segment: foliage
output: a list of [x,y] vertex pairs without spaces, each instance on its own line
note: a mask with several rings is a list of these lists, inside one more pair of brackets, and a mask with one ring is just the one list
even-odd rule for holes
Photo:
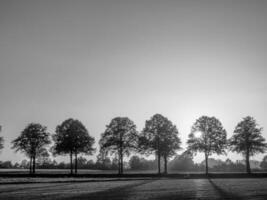
[[77,154],[82,153],[89,155],[93,155],[92,154],[95,150],[93,147],[94,142],[95,142],[94,138],[90,136],[87,130],[83,124],[78,120],[70,119],[65,120],[62,124],[61,124],[56,127],[56,134],[53,135],[53,139],[55,143],[55,144],[52,149],[53,154],[70,154],[71,168],[71,174],[72,172],[72,156],[74,153],[75,157],[75,173],[77,173]]
[[240,153],[244,155],[246,159],[247,173],[251,172],[249,160],[249,157],[254,155],[258,153],[263,153],[266,151],[267,147],[267,143],[265,143],[265,140],[261,134],[263,129],[259,127],[254,118],[250,116],[246,116],[248,117],[243,118],[243,120],[237,124],[234,131],[234,135],[229,139],[229,142],[230,150],[234,152]]
[[264,157],[260,165],[261,168],[265,170],[267,170],[267,155],[265,156]]
[[171,161],[170,162],[169,166],[170,170],[181,171],[191,171],[195,170],[195,165],[192,156],[193,155],[186,151],[179,155],[178,155]]
[[230,138],[229,142],[230,148],[232,151],[246,155],[247,150],[248,151],[250,156],[252,156],[258,153],[264,153],[267,147],[267,145],[265,142],[265,140],[261,134],[263,129],[258,127],[258,124],[257,124],[255,119],[249,116],[245,117],[242,121],[238,123],[234,131],[234,135]]
[[118,156],[119,167],[118,172],[119,170],[119,174],[123,173],[123,157],[124,155],[129,156],[131,152],[131,151],[135,151],[137,147],[138,138],[138,134],[136,130],[136,126],[133,121],[126,117],[117,117],[113,119],[112,119],[109,125],[106,126],[106,128],[105,132],[101,134],[101,138],[99,143],[100,145],[100,151],[107,153],[114,154]]
[[[21,135],[14,140],[12,142],[13,146],[11,147],[17,151],[21,151],[29,157],[32,162],[33,160],[32,167],[33,171],[31,172],[35,173],[35,159],[45,151],[44,147],[49,144],[51,143],[49,136],[50,134],[45,130],[48,128],[37,123],[31,123],[22,131]],[[30,166],[31,168],[31,163]]]
[[110,169],[111,167],[111,160],[103,150],[101,150],[97,156],[96,165],[97,168],[100,169],[104,170],[106,169]]
[[70,118],[70,119],[65,120],[62,124],[57,126],[56,129],[56,134],[53,135],[53,139],[55,143],[55,145],[53,149],[53,153],[56,154],[67,154],[71,152],[83,153],[91,156],[95,149],[92,147],[94,143],[94,138],[90,136],[87,130],[83,124],[78,120],[75,120]]
[[178,131],[175,125],[171,124],[173,123],[165,117],[159,114],[155,114],[151,119],[146,121],[145,126],[145,127],[142,132],[139,139],[139,149],[140,153],[148,154],[153,152],[157,155],[158,163],[158,173],[160,173],[160,160],[162,155],[164,157],[165,167],[165,173],[167,173],[167,159],[172,156],[175,155],[176,151],[180,149],[180,146],[181,142],[178,136]]
[[[217,155],[225,153],[225,150],[227,146],[226,133],[226,132],[221,123],[218,119],[214,117],[202,116],[193,124],[191,132],[189,135],[189,138],[187,142],[188,146],[188,151],[192,153],[200,152],[204,152],[205,156],[206,164],[206,173],[208,173],[208,157],[214,153],[219,154]],[[197,136],[196,133],[200,133],[200,136]]]
[[133,170],[153,170],[157,168],[155,160],[149,160],[142,158],[139,157],[135,155],[134,157],[133,155],[129,161],[129,168]]
[[0,150],[4,148],[4,141],[3,137],[0,137]]
[[[0,150],[4,148],[4,141],[3,137],[0,137]],[[2,126],[0,126],[0,133],[2,129]]]

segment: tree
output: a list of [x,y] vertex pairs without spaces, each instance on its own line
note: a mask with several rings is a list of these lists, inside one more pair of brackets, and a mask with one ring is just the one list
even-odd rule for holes
[[[4,148],[4,143],[3,145],[4,141],[3,137],[0,137],[0,150]],[[0,133],[2,129],[2,128],[1,124],[0,127]]]
[[117,117],[113,119],[112,119],[109,125],[106,126],[106,129],[104,133],[103,132],[101,136],[100,143],[99,141],[101,151],[112,154],[114,154],[118,155],[118,172],[119,174],[123,174],[123,159],[124,155],[129,156],[131,152],[131,151],[136,150],[137,146],[138,138],[138,134],[136,130],[136,126],[133,121],[132,121],[127,117]]
[[251,155],[252,156],[258,153],[264,153],[267,147],[265,140],[261,134],[263,129],[259,127],[254,118],[250,116],[246,116],[248,117],[243,118],[243,120],[237,124],[234,131],[234,135],[229,139],[229,142],[230,150],[234,152],[241,153],[245,156],[246,164],[246,169],[247,173],[251,173],[250,164],[249,160]]
[[43,149],[41,153],[39,155],[36,161],[38,167],[41,168],[45,168],[46,165],[50,162],[51,162],[51,159],[49,158],[50,156],[47,150],[48,149]]
[[10,169],[13,168],[12,162],[10,161],[3,161],[5,162],[0,161],[0,168]]
[[184,171],[189,171],[194,169],[195,165],[193,159],[192,154],[190,154],[190,153],[186,151],[181,154],[182,155],[177,155],[170,163],[170,168],[171,170]]
[[260,166],[263,170],[267,170],[267,155],[265,156],[264,157],[260,165]]
[[97,154],[97,159],[95,164],[97,169],[105,170],[107,169],[111,169],[112,162],[110,158],[109,158],[106,153],[103,149],[101,150],[100,148],[100,151],[98,155]]
[[155,115],[151,117],[151,119],[146,121],[145,126],[139,138],[139,147],[140,153],[143,153],[148,154],[152,152],[156,153],[156,157],[158,162],[158,172],[160,175],[161,171],[160,166],[161,157],[165,158],[164,159],[164,172],[167,173],[167,161],[169,157],[175,155],[176,151],[180,149],[180,146],[181,142],[178,136],[178,131],[175,125],[165,117],[159,114],[155,114]]
[[79,153],[83,153],[88,155],[92,155],[95,150],[93,147],[94,142],[95,142],[94,138],[90,136],[87,130],[83,124],[78,120],[75,120],[70,118],[66,120],[56,127],[56,134],[53,135],[53,139],[55,143],[56,144],[52,147],[52,151],[54,155],[60,154],[70,154],[70,171],[72,175],[73,173],[73,154],[75,157],[75,174],[77,174],[77,156]]
[[49,144],[51,143],[49,136],[50,135],[47,131],[47,128],[37,123],[31,123],[22,131],[21,135],[14,140],[12,142],[13,146],[11,147],[17,151],[15,152],[20,151],[27,155],[30,159],[30,173],[36,174],[35,173],[36,158],[45,151],[44,147]]
[[141,161],[141,160],[138,156],[134,155],[136,156],[132,156],[129,161],[129,163],[130,169],[135,170],[139,170],[143,168]]
[[204,152],[205,156],[205,160],[206,174],[208,174],[208,158],[211,154],[215,153],[219,155],[225,153],[225,150],[227,146],[226,133],[226,132],[221,123],[218,119],[214,117],[203,116],[196,120],[196,121],[193,125],[187,142],[188,146],[188,151],[192,153],[203,152]]

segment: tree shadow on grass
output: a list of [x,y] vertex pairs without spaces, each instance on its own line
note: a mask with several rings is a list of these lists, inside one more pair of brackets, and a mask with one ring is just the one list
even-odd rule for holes
[[159,195],[158,197],[154,197],[147,199],[150,200],[156,200],[154,199],[161,200],[191,200],[196,199],[195,196],[195,192],[192,191],[192,193],[181,193],[183,192],[171,194],[165,195]]
[[236,194],[235,194],[232,192],[227,191],[223,189],[217,185],[210,179],[208,179],[208,180],[212,186],[215,190],[219,194],[221,199],[227,199],[240,200],[244,200],[244,198]]
[[115,200],[113,199],[120,200],[125,200],[133,194],[130,194],[130,193],[134,187],[135,187],[150,183],[157,180],[158,179],[152,179],[148,180],[144,180],[141,182],[136,183],[128,185],[122,186],[117,187],[102,191],[91,193],[87,193],[75,196],[75,195],[71,197],[67,198],[62,198],[65,200],[89,200],[87,199],[94,200]]
[[66,180],[58,181],[22,181],[4,182],[0,182],[0,185],[8,185],[29,184],[47,184],[68,183],[79,183],[96,182],[106,182],[123,181],[140,180],[149,180],[154,178],[114,178],[102,179],[104,178],[96,179],[92,179],[88,180],[86,179],[72,180],[68,180],[66,177]]
[[[59,186],[66,186],[72,184],[70,183],[66,183],[64,184],[60,184],[46,185],[48,186],[41,185],[36,187],[35,183],[33,186],[27,187],[7,189],[7,190],[0,191],[0,195],[2,194],[15,192],[24,191],[29,191],[29,193],[33,190],[39,189],[43,189],[48,190],[51,188],[53,188]],[[1,200],[1,196],[0,198]]]

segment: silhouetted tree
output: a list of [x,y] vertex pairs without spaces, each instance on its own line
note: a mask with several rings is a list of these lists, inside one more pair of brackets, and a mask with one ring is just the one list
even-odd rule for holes
[[132,156],[129,161],[129,163],[130,169],[135,170],[139,170],[143,168],[141,161],[141,160],[138,156],[134,155],[136,156]]
[[134,157],[133,155],[129,161],[129,165],[130,169],[135,170],[153,170],[157,169],[157,164],[156,160],[149,160],[141,157],[141,158],[135,155]]
[[52,151],[55,155],[58,154],[70,154],[70,171],[72,175],[73,173],[73,154],[75,157],[75,174],[77,174],[77,156],[79,153],[83,153],[88,155],[92,155],[95,150],[93,147],[94,142],[94,138],[90,136],[87,130],[83,124],[78,120],[70,119],[65,120],[62,124],[61,124],[56,127],[56,134],[53,135],[53,139],[55,143],[56,144],[52,147]]
[[234,131],[234,135],[229,139],[229,142],[230,150],[234,152],[241,153],[245,156],[246,164],[246,169],[247,173],[251,173],[250,164],[249,160],[251,155],[252,156],[258,153],[264,153],[267,147],[265,140],[261,134],[263,128],[259,128],[258,125],[253,117],[249,116],[245,117],[243,120],[237,124]]
[[267,170],[267,155],[265,156],[264,157],[260,165],[260,166],[263,170]]
[[30,163],[31,162],[29,162],[25,159],[21,161],[20,166],[20,167],[24,169],[29,168],[31,167],[29,167]]
[[44,147],[41,153],[40,153],[38,157],[36,162],[38,167],[44,168],[43,167],[44,165],[50,161],[49,155],[50,156],[46,148],[45,150]]
[[5,162],[0,161],[0,168],[10,169],[13,168],[12,162],[10,161],[3,161]]
[[153,152],[156,154],[158,163],[158,171],[159,175],[161,172],[160,167],[161,163],[160,165],[161,156],[163,156],[164,160],[164,170],[166,174],[167,172],[167,159],[175,154],[176,150],[180,149],[181,140],[178,137],[178,131],[175,125],[165,117],[159,114],[155,114],[155,115],[151,117],[151,119],[146,121],[145,126],[139,138],[139,149],[141,153],[149,154],[149,153]]
[[[208,174],[208,158],[211,154],[215,153],[219,155],[225,153],[225,148],[227,147],[226,132],[222,125],[220,121],[214,117],[211,117],[203,116],[196,120],[196,121],[192,127],[191,133],[189,134],[189,138],[187,142],[188,146],[188,151],[193,153],[200,152],[204,152],[205,156],[206,170],[206,174]],[[196,133],[200,133],[199,137]]]
[[[0,137],[0,150],[4,148],[4,141],[3,137]],[[1,124],[0,127],[0,133],[2,129],[2,128]]]
[[187,151],[186,151],[181,154],[182,155],[177,155],[170,163],[170,169],[173,170],[184,171],[188,171],[193,170],[195,166],[194,163],[193,159],[192,154]]
[[118,155],[118,172],[119,174],[123,174],[123,159],[124,155],[125,155],[129,156],[131,151],[136,150],[137,146],[138,138],[138,134],[136,130],[136,126],[133,121],[126,117],[117,117],[113,119],[112,119],[109,125],[108,124],[104,133],[102,133],[101,138],[99,143],[100,145],[101,151],[108,153],[114,154],[114,153]]
[[105,153],[103,149],[102,149],[97,156],[96,164],[95,164],[97,169],[105,170],[107,169],[111,169],[111,164],[112,166],[111,159],[107,156],[106,151]]
[[30,173],[35,173],[35,169],[36,159],[39,155],[45,151],[44,147],[49,144],[51,143],[49,136],[50,134],[45,130],[48,128],[37,123],[31,123],[24,129],[19,137],[12,141],[13,146],[11,147],[17,151],[20,151],[30,158]]

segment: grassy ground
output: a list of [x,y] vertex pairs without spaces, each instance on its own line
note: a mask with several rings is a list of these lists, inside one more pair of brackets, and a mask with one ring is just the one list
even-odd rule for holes
[[81,200],[85,199],[96,200],[107,199],[111,200],[115,199],[130,200],[146,199],[150,200],[155,199],[238,199],[267,199],[267,178],[255,179],[257,178],[249,179],[170,179],[166,178],[128,179],[117,178],[111,179],[90,179],[74,178],[54,179],[32,178],[28,178],[28,184],[24,184],[27,179],[22,180],[14,179],[8,181],[2,178],[0,181],[0,199],[21,199],[25,200],[30,199],[55,199],[60,200],[64,199],[71,200],[77,199]]
[[[117,174],[118,172],[118,170],[98,170],[82,169],[78,169],[78,174]],[[36,173],[39,174],[69,174],[71,170],[67,169],[36,169]],[[29,169],[0,169],[0,175],[3,174],[7,173],[12,174],[27,174],[29,173]],[[154,174],[159,172],[156,170],[124,170],[124,173],[127,174]],[[205,171],[179,171],[169,170],[168,173],[171,174],[181,173],[188,174],[188,173],[201,174],[205,173]],[[238,172],[217,172],[219,173],[224,173],[228,174],[235,173],[245,173],[245,171],[243,171]],[[260,171],[260,173],[267,173],[267,171]],[[251,171],[254,173],[258,173],[258,171]],[[210,171],[210,173],[216,173],[216,172]]]

